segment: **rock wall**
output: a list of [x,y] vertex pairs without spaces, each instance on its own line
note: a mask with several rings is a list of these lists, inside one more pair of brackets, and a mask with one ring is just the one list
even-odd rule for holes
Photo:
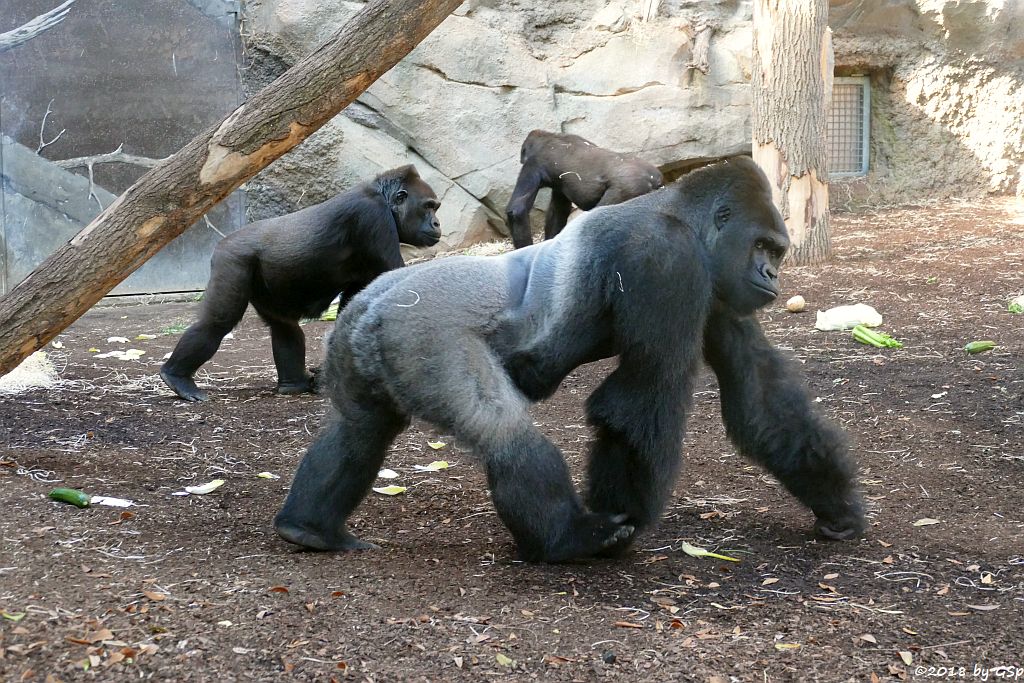
[[[519,169],[519,148],[528,131],[537,128],[575,133],[614,150],[637,153],[666,168],[683,159],[736,153],[749,149],[749,12],[736,0],[679,0],[662,3],[656,17],[646,18],[638,1],[556,0],[545,2],[469,0],[404,60],[367,90],[354,106],[247,185],[254,217],[279,213],[323,199],[357,179],[412,160],[443,199],[439,217],[445,233],[441,248],[452,248],[505,233],[503,214]],[[250,0],[246,6],[244,29],[253,66],[248,75],[252,88],[261,84],[323,40],[362,6],[336,0]],[[715,26],[708,75],[687,67],[696,31],[706,23]]]
[[831,0],[830,24],[834,33],[837,73],[844,75],[860,74],[870,76],[872,93],[871,169],[866,179],[833,183],[833,205],[842,207],[981,195],[985,192],[1024,195],[1024,4],[1018,0]]
[[[518,173],[520,143],[532,128],[578,133],[602,146],[641,155],[670,173],[689,159],[739,153],[750,148],[750,3],[742,0],[550,0],[546,2],[468,0],[423,43],[331,123],[248,184],[251,216],[256,219],[309,205],[383,169],[413,161],[442,198],[443,248],[454,248],[506,233],[502,214]],[[1024,41],[1019,0],[832,0],[830,19],[835,35],[837,72],[870,74],[873,84],[872,171],[867,179],[838,185],[835,197],[856,202],[899,201],[929,195],[1022,191],[1022,97]],[[329,36],[363,5],[341,0],[247,0],[243,28],[250,65],[244,74],[249,89],[259,88]],[[690,66],[698,33],[705,27],[713,29],[706,74]]]

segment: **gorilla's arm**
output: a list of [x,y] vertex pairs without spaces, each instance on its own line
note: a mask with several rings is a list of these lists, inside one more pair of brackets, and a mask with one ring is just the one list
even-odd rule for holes
[[754,316],[740,316],[716,304],[707,323],[704,342],[705,358],[718,377],[723,418],[729,436],[741,453],[766,468],[797,498],[817,515],[816,527],[823,535],[840,540],[855,537],[865,529],[862,501],[855,487],[855,466],[849,455],[842,433],[814,409],[798,372],[767,340]]
[[[587,400],[587,417],[596,434],[589,458],[589,486],[587,502],[593,511],[626,515],[627,522],[639,531],[655,523],[670,495],[680,467],[682,436],[693,393],[693,379],[700,362],[701,336],[711,295],[711,281],[701,256],[701,250],[689,228],[677,220],[660,217],[661,230],[647,232],[644,249],[629,243],[617,251],[612,290],[612,322],[619,353],[619,366]],[[622,551],[632,540],[632,536],[610,549],[611,553]]]
[[531,161],[525,161],[520,171],[510,200],[506,208],[506,219],[509,227],[514,248],[518,249],[532,244],[531,228],[529,215],[541,187],[545,186],[545,181],[541,169]]

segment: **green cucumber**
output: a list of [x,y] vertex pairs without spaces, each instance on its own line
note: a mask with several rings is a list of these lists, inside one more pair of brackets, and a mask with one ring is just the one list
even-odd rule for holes
[[994,341],[988,340],[984,340],[980,341],[973,341],[965,345],[964,349],[967,353],[972,354],[980,353],[994,349],[996,345],[995,345]]
[[78,490],[66,488],[54,488],[47,496],[53,500],[71,504],[81,508],[85,508],[89,506],[91,498],[90,495]]

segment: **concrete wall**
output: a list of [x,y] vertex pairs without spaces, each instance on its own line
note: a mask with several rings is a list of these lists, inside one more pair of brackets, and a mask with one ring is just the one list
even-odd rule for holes
[[[11,288],[59,245],[71,238],[100,210],[148,169],[126,163],[96,163],[93,170],[93,197],[89,195],[88,169],[83,165],[66,171],[54,162],[111,152],[121,146],[125,153],[156,159],[171,155],[204,128],[223,118],[242,101],[237,3],[220,0],[149,0],[144,3],[122,3],[105,0],[75,0],[63,21],[28,41],[0,52],[0,133],[7,138],[0,151],[0,294]],[[209,258],[216,241],[244,223],[244,196],[238,192],[209,214],[216,231],[203,221],[169,245],[113,292],[117,293],[195,290],[204,287],[209,273]],[[0,32],[6,32],[61,4],[52,0],[0,0]],[[48,143],[37,153],[41,138]]]

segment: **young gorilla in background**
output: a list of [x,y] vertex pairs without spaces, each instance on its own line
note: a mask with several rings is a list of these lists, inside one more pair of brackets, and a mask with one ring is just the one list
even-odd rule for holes
[[[677,479],[685,420],[703,355],[720,380],[723,418],[729,435],[741,453],[764,466],[817,515],[816,531],[831,539],[850,539],[865,530],[862,506],[842,433],[815,411],[796,371],[766,340],[754,312],[778,297],[778,267],[789,245],[786,228],[772,202],[768,181],[750,159],[740,158],[695,171],[663,190],[587,214],[553,240],[495,257],[450,257],[387,273],[364,290],[340,317],[329,341],[324,373],[333,407],[326,427],[303,458],[275,526],[283,539],[312,549],[343,550],[372,547],[351,534],[344,523],[371,487],[390,443],[414,416],[428,420],[468,444],[483,460],[494,505],[526,561],[554,562],[621,552],[659,517]],[[581,364],[617,355],[619,365],[587,399],[587,419],[597,434],[589,453],[589,489],[583,506],[560,452],[533,424],[528,405],[551,395],[569,372]]]
[[198,318],[185,332],[159,373],[166,384],[182,399],[201,402],[209,397],[193,381],[194,372],[215,354],[223,338],[238,324],[250,302],[270,328],[274,360],[277,369],[279,394],[293,394],[313,391],[313,379],[305,367],[305,342],[299,319],[319,317],[340,292],[343,306],[378,275],[404,265],[398,243],[432,247],[442,236],[435,213],[439,206],[435,193],[420,177],[412,164],[385,172],[325,202],[283,216],[255,222],[236,231],[217,244],[212,257],[211,271]]
[[565,226],[573,204],[584,210],[620,203],[661,187],[663,183],[661,172],[655,166],[639,158],[606,150],[577,135],[553,133],[536,129],[529,133],[521,148],[521,168],[513,194],[506,208],[507,221],[515,249],[533,244],[529,215],[541,187],[551,187],[551,197],[545,220],[545,240],[557,235]]

